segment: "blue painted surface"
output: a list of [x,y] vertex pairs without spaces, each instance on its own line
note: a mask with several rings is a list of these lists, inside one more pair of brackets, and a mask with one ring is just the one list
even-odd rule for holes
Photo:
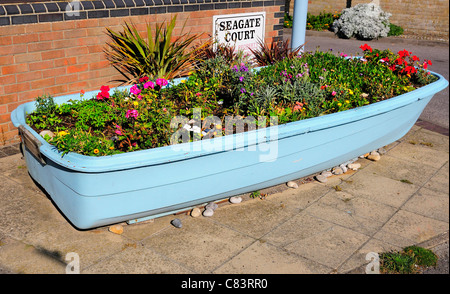
[[[189,143],[103,157],[92,157],[71,153],[64,156],[25,124],[26,113],[34,110],[34,102],[21,105],[10,115],[15,126],[23,125],[43,143],[40,149],[48,164],[42,165],[25,149],[25,157],[30,175],[45,189],[59,208],[72,224],[78,228],[85,229],[156,215],[162,215],[185,208],[261,189],[310,175],[335,166],[398,140],[410,130],[433,95],[447,87],[448,83],[441,75],[433,73],[440,79],[436,82],[408,93],[380,102],[354,109],[249,132]],[[58,104],[73,99],[80,99],[77,94],[54,98]],[[99,91],[84,94],[89,98]]]
[[[295,0],[294,4],[293,15],[293,20],[291,48],[294,49],[304,44],[305,44],[305,39],[307,19],[308,0]],[[302,49],[305,50],[305,48]]]

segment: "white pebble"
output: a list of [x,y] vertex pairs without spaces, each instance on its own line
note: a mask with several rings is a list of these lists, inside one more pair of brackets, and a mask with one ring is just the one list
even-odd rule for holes
[[361,166],[361,164],[357,163],[350,163],[352,164],[348,164],[347,166],[350,170],[351,169],[355,171],[358,170]]
[[321,174],[322,176],[327,177],[331,177],[333,175],[331,171],[323,171]]
[[197,217],[201,215],[201,210],[198,208],[194,208],[193,210],[192,208],[191,215],[193,217]]
[[203,213],[203,216],[208,217],[212,216],[214,214],[214,210],[210,209],[206,209]]
[[339,175],[344,173],[343,172],[342,168],[338,167],[336,167],[332,169],[332,173],[335,175]]
[[229,201],[234,204],[237,204],[241,202],[242,200],[243,199],[239,196],[234,196],[230,198]]
[[289,181],[288,183],[287,181],[287,186],[291,188],[297,189],[298,188],[298,184],[293,181]]
[[316,176],[316,180],[317,180],[322,183],[328,182],[327,181],[327,177],[323,175],[318,175]]
[[212,209],[214,211],[218,208],[218,204],[217,204],[213,202],[209,203],[204,207],[207,209]]

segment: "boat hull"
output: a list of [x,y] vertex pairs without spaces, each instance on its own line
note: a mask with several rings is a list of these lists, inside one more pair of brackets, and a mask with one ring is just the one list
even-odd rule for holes
[[[25,115],[34,110],[34,103],[27,103],[20,106],[12,113],[12,120],[15,126],[34,136],[39,154],[28,145],[23,149],[30,176],[45,189],[59,209],[74,226],[80,229],[88,229],[120,222],[163,215],[206,203],[257,190],[307,176],[335,166],[398,140],[410,130],[434,94],[447,87],[448,83],[442,76],[435,74],[440,79],[429,85],[394,98],[358,108],[305,120],[243,133],[206,140],[110,156],[92,157],[71,153],[64,156],[44,140],[25,123]],[[80,99],[75,94],[54,98],[58,104],[72,99]]]

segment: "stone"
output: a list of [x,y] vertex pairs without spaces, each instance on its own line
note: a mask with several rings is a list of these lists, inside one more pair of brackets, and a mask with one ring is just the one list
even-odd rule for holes
[[47,135],[52,138],[56,135],[51,131],[49,130],[44,130],[39,133],[40,136],[45,137],[45,135]]
[[213,202],[209,203],[204,207],[207,209],[212,209],[214,211],[218,208],[218,204],[217,204]]
[[359,169],[361,166],[361,164],[359,163],[350,163],[352,164],[348,164],[347,167],[348,168],[355,171]]
[[113,225],[109,227],[109,231],[115,234],[118,234],[119,235],[123,233],[123,226],[121,225]]
[[328,182],[327,181],[327,177],[321,174],[316,176],[316,180],[322,183]]
[[375,151],[371,152],[367,157],[367,159],[374,161],[376,161],[380,160],[381,157],[379,153]]
[[327,177],[331,177],[333,175],[331,171],[323,171],[321,174],[322,176]]
[[174,227],[179,228],[183,227],[182,226],[182,223],[180,219],[176,218],[172,220],[171,223]]
[[347,171],[347,169],[346,164],[341,164],[339,167],[342,169],[343,173],[346,173]]
[[198,217],[202,214],[200,209],[198,208],[194,208],[193,210],[192,208],[190,215],[193,217]]
[[387,150],[384,148],[382,147],[378,149],[377,152],[381,155],[383,155],[387,153]]
[[296,189],[298,188],[298,184],[293,181],[289,181],[288,183],[287,181],[287,186],[291,188]]
[[238,204],[238,203],[242,202],[242,198],[239,196],[234,196],[230,198],[229,201],[234,204]]
[[208,217],[209,217],[213,216],[214,212],[215,211],[209,208],[207,209],[205,209],[203,213],[203,216]]
[[332,173],[335,175],[340,175],[344,173],[341,167],[335,167],[332,169]]

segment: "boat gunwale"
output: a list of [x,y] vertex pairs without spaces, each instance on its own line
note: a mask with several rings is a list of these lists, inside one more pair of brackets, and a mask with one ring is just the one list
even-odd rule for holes
[[[94,173],[115,171],[162,164],[235,150],[236,146],[247,147],[263,143],[267,143],[293,136],[312,132],[353,122],[398,109],[434,94],[448,87],[448,81],[440,74],[430,71],[438,80],[432,83],[411,91],[382,101],[343,111],[307,119],[231,135],[221,136],[216,138],[149,149],[98,157],[89,156],[71,152],[62,156],[62,152],[48,142],[38,134],[25,122],[27,110],[33,110],[34,100],[20,105],[11,113],[11,119],[15,127],[23,126],[35,136],[42,145],[38,148],[41,154],[56,164],[73,171]],[[54,97],[56,104],[61,104],[71,99],[76,100],[82,99],[78,93]],[[220,150],[208,150],[211,145],[221,146]],[[84,94],[85,96],[94,95],[99,91],[91,91]],[[110,90],[125,89],[130,87],[118,87]],[[173,83],[178,83],[176,79]]]

